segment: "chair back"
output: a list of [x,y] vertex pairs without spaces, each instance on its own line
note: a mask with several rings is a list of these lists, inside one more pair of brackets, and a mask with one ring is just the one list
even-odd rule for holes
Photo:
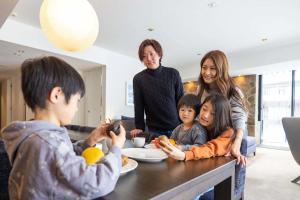
[[282,118],[282,122],[283,126],[286,136],[291,152],[296,162],[300,165],[300,124],[300,118],[298,117],[284,117],[286,118]]

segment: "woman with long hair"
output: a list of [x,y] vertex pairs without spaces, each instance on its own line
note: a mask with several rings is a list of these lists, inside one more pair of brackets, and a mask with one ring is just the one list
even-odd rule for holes
[[198,80],[199,84],[198,93],[198,97],[202,103],[206,97],[210,94],[214,92],[220,93],[224,95],[229,101],[231,106],[232,114],[233,127],[235,131],[235,139],[231,148],[231,154],[237,158],[237,164],[241,163],[243,166],[246,164],[246,160],[244,156],[240,153],[240,149],[242,138],[247,135],[246,130],[247,113],[246,102],[243,97],[241,90],[235,85],[233,78],[229,74],[229,67],[228,62],[226,56],[222,51],[218,50],[214,50],[207,53],[202,59],[200,65],[201,68],[200,73]]

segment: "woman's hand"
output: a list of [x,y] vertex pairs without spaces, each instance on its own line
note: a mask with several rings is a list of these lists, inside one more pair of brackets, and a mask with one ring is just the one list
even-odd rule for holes
[[166,154],[167,152],[167,155],[177,160],[184,160],[185,158],[185,153],[179,149],[169,143],[168,143],[164,141],[160,141],[160,147]]
[[112,139],[112,145],[114,145],[120,148],[123,148],[124,144],[126,140],[126,132],[123,126],[121,124],[120,127],[120,133],[121,134],[117,135],[113,132],[111,130],[110,135]]
[[246,164],[246,157],[241,154],[240,151],[241,142],[240,139],[236,138],[234,141],[232,146],[231,147],[231,156],[232,154],[235,158],[236,156],[237,162],[237,164],[242,164],[240,165],[245,166]]
[[139,129],[134,129],[130,131],[130,135],[133,137],[135,137],[139,134],[143,132],[143,130]]

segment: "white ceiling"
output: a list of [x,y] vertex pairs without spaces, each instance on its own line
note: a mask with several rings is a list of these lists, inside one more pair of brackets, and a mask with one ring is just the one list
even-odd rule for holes
[[11,70],[18,68],[23,61],[28,58],[30,58],[42,56],[54,56],[59,57],[63,59],[74,67],[79,70],[84,71],[95,68],[100,66],[99,64],[82,60],[71,57],[59,55],[54,53],[44,51],[37,49],[16,44],[0,40],[0,71]]
[[[199,63],[201,56],[211,49],[220,49],[224,51],[232,57],[241,53],[246,54],[254,54],[258,48],[271,49],[275,47],[285,46],[300,43],[300,0],[184,0],[89,0],[95,9],[99,17],[100,31],[95,45],[126,55],[137,58],[137,53],[138,47],[141,41],[147,38],[155,38],[162,44],[164,51],[163,64],[177,68],[191,65],[195,63]],[[12,19],[37,27],[40,27],[38,18],[39,10],[42,0],[19,0],[19,1],[13,12],[18,15]],[[210,3],[215,3],[216,7],[209,7]],[[154,28],[152,32],[147,31],[148,28]],[[267,41],[262,42],[262,38],[267,38]],[[6,59],[6,55],[0,59]],[[3,53],[1,49],[0,56]]]

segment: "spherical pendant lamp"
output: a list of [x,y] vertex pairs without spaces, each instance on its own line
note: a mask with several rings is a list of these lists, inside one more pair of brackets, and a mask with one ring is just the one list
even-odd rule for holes
[[98,18],[96,13],[90,3],[86,0],[44,0],[41,6],[40,11],[40,21],[41,27],[48,40],[52,43],[57,47],[63,49],[67,51],[79,51],[91,46],[95,41],[97,37],[99,28]]

